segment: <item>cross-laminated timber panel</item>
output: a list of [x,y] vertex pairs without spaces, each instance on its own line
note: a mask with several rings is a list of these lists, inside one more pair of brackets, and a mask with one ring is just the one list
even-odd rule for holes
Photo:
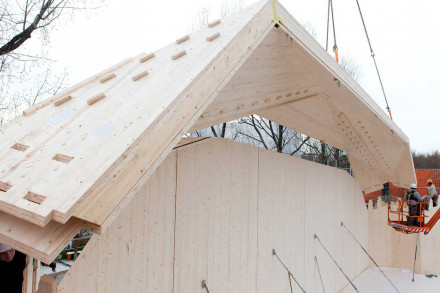
[[[0,180],[13,186],[6,192],[0,192],[0,209],[42,226],[46,225],[51,219],[65,223],[72,215],[100,225],[111,215],[118,205],[129,201],[135,192],[127,193],[134,188],[139,188],[215,96],[272,25],[272,11],[270,6],[263,0],[239,15],[234,16],[211,28],[205,28],[191,35],[191,39],[178,45],[171,45],[155,53],[155,57],[143,64],[136,59],[124,65],[115,77],[103,83],[95,82],[70,94],[75,97],[58,107],[49,105],[32,114],[29,119],[23,119],[2,130],[1,149],[8,153],[2,156]],[[150,75],[135,82],[130,79],[142,68],[148,69]],[[87,98],[103,93],[106,97],[92,105],[86,103]],[[58,153],[74,158],[67,163],[51,159]],[[210,42],[206,42],[206,35],[221,30],[221,36]],[[188,52],[185,56],[171,61],[170,56],[183,49]],[[24,152],[9,148],[18,142],[29,147]],[[36,125],[43,129],[37,139],[31,135]],[[25,199],[29,191],[39,202]],[[170,80],[174,80],[173,86],[169,86]],[[146,178],[136,185],[142,177]]]
[[[0,182],[0,210],[42,226],[47,225],[52,219],[65,224],[72,216],[89,222],[96,227],[106,228],[126,206],[190,126],[195,128],[254,113],[316,137],[347,151],[352,160],[356,177],[366,191],[386,181],[408,185],[414,177],[407,138],[381,111],[378,107],[281,6],[277,5],[278,14],[284,18],[279,28],[274,28],[274,14],[271,3],[262,1],[236,15],[182,38],[177,42],[153,53],[128,60],[109,70],[26,112],[26,116],[1,129]],[[364,127],[374,134],[374,141],[365,135]],[[342,83],[339,88],[335,79]]]
[[395,124],[359,86],[287,12],[280,4],[278,8],[283,24],[278,28],[274,27],[225,87],[192,128],[194,130],[239,118],[251,114],[256,114],[308,135],[347,152],[353,164],[353,169],[356,178],[367,192],[379,189],[384,182],[392,182],[399,186],[409,186],[415,179],[408,139],[405,135]]
[[94,236],[59,286],[59,292],[147,292],[197,292],[201,290],[201,281],[206,280],[210,291],[227,292],[289,292],[287,273],[271,253],[274,247],[308,292],[319,292],[321,288],[314,256],[317,256],[326,291],[335,293],[347,283],[325,252],[313,238],[313,234],[317,233],[352,279],[367,267],[367,257],[340,224],[342,220],[367,248],[367,213],[359,184],[344,171],[223,139],[207,139],[175,148],[126,208],[101,236]]

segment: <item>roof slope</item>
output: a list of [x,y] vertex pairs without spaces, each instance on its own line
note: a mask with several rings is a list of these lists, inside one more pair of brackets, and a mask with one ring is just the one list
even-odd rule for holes
[[[408,185],[415,179],[407,138],[372,100],[318,44],[279,3],[275,12],[271,3],[263,0],[235,15],[214,23],[151,54],[144,54],[129,59],[34,107],[0,130],[0,191],[0,210],[43,227],[53,220],[61,224],[69,225],[71,217],[84,221],[98,230],[110,224],[186,132],[254,113],[322,140],[348,152],[356,178],[367,192],[388,180],[400,185]],[[274,18],[282,25],[274,28]]]

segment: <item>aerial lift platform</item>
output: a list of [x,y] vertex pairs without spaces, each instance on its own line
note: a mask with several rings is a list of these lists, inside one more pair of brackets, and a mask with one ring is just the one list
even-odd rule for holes
[[[397,201],[397,209],[393,210],[391,204],[388,210],[388,225],[392,226],[395,230],[407,234],[418,233],[423,232],[426,236],[435,225],[440,217],[440,208],[437,210],[427,223],[425,223],[425,219],[429,217],[426,213],[425,207],[425,203],[418,203],[419,213],[420,216],[410,216],[408,209],[408,201],[403,198],[398,198],[391,201]],[[406,224],[409,217],[417,217],[417,226],[411,226]],[[390,218],[393,217],[393,219]]]

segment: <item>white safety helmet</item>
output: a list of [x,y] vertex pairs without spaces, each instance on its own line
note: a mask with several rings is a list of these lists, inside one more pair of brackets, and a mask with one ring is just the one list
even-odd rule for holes
[[409,186],[413,189],[416,189],[417,187],[418,186],[414,183]]

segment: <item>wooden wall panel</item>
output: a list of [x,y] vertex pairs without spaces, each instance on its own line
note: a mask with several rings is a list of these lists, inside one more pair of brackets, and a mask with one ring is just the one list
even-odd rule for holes
[[175,211],[176,169],[176,152],[172,152],[157,170],[148,182],[103,235],[94,235],[80,256],[60,284],[59,292],[68,293],[74,293],[93,292],[97,293],[124,292],[136,293],[141,292],[171,292],[173,281],[173,263]]
[[276,251],[298,281],[303,285],[305,277],[304,260],[305,241],[304,237],[305,229],[305,203],[307,196],[305,192],[305,176],[303,167],[305,162],[301,160],[295,161],[285,155],[281,155],[275,152],[260,150],[259,155],[258,226],[258,271],[257,280],[258,292],[286,292],[290,290],[286,271],[272,254],[272,249],[276,249]]
[[260,292],[286,292],[290,290],[286,272],[277,259],[270,255],[271,249],[274,248],[306,291],[313,292],[318,292],[322,290],[319,278],[315,257],[317,257],[326,291],[331,292],[336,292],[345,286],[346,280],[314,237],[315,232],[323,243],[349,276],[353,278],[366,268],[368,262],[366,256],[356,252],[356,243],[346,231],[340,225],[342,220],[359,239],[367,239],[367,225],[361,226],[356,229],[357,216],[367,218],[367,212],[365,207],[358,204],[363,200],[360,186],[344,171],[295,158],[267,151],[260,150],[259,165],[258,224],[258,247],[259,255],[257,283]]
[[289,292],[287,273],[271,252],[274,248],[303,287],[309,292],[319,292],[321,288],[315,257],[316,255],[326,291],[335,292],[344,287],[347,282],[327,254],[314,237],[315,232],[327,248],[352,279],[368,266],[367,256],[360,252],[355,242],[341,226],[342,220],[367,248],[367,214],[360,186],[345,171],[223,139],[206,139],[185,144],[175,149],[130,204],[102,236],[94,236],[75,264],[61,283],[59,292],[105,292],[197,292],[201,290],[201,281],[205,279],[211,292]]
[[258,149],[253,147],[226,140],[212,139],[186,147],[178,148],[177,175],[178,182],[176,217],[175,264],[175,281],[174,292],[201,292],[201,281],[205,279],[211,292],[256,292],[256,286],[255,278],[256,272],[257,248],[257,200],[256,195],[258,183]]

